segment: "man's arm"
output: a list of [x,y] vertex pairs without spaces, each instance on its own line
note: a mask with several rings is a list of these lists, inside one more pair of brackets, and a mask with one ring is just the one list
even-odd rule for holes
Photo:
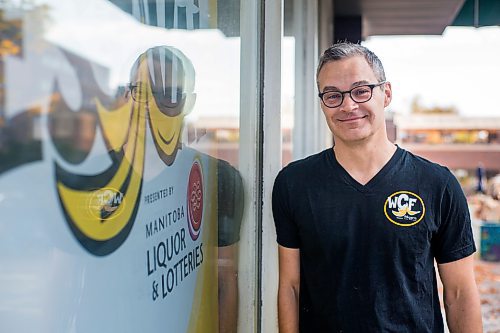
[[218,274],[219,322],[219,333],[229,333],[236,332],[237,328],[238,310],[238,277],[237,268],[238,264],[237,260],[238,258],[237,247],[236,243],[231,245],[218,248]]
[[473,255],[453,262],[437,265],[444,289],[444,301],[447,323],[451,333],[475,333],[482,332],[482,320],[479,296],[474,276],[473,263]]
[[299,332],[299,297],[300,275],[300,250],[288,248],[279,245],[279,278],[278,301],[278,309],[279,329],[280,333],[295,333]]

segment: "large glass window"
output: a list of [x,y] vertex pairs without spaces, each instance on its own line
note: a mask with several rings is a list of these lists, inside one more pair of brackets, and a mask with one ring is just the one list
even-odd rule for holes
[[252,239],[254,221],[243,216],[252,216],[252,190],[247,174],[241,172],[240,102],[240,51],[245,41],[240,36],[240,2],[209,0],[52,0],[18,1],[0,1],[0,332],[236,332],[238,318],[252,317],[253,293],[244,297],[246,313],[240,313],[239,279],[252,283],[255,279],[255,246],[243,246],[245,253],[240,253],[240,238]]

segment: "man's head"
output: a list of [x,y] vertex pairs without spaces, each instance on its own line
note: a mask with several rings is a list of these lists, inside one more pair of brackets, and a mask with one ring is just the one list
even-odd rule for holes
[[331,46],[325,50],[319,61],[316,74],[316,78],[318,81],[318,76],[321,70],[326,63],[333,61],[337,61],[358,56],[364,57],[366,61],[372,69],[379,82],[385,81],[386,79],[384,69],[382,63],[376,55],[366,47],[360,45],[347,42],[341,42],[343,43],[338,43]]
[[327,123],[335,138],[336,142],[348,144],[359,143],[374,139],[378,144],[387,141],[385,127],[384,108],[389,105],[392,97],[391,84],[385,81],[385,75],[382,64],[375,54],[363,46],[349,43],[338,43],[326,50],[320,60],[317,72],[317,82],[322,110],[325,116]]
[[184,117],[192,110],[196,97],[194,92],[195,78],[195,71],[192,63],[180,50],[167,46],[157,46],[146,51],[140,55],[134,64],[131,71],[131,93],[135,101],[144,104],[148,111],[150,127],[158,153],[167,166],[172,164],[180,145]]

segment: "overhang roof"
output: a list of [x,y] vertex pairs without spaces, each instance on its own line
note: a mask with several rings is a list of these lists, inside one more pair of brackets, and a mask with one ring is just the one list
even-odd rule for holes
[[334,6],[335,16],[361,16],[363,25],[362,30],[363,38],[375,35],[438,35],[442,34],[445,28],[453,23],[455,18],[464,4],[465,0],[355,0],[334,0]]
[[449,115],[429,114],[430,115],[414,114],[396,114],[394,117],[394,122],[399,129],[404,130],[485,130],[500,131],[500,117],[465,117],[453,114]]

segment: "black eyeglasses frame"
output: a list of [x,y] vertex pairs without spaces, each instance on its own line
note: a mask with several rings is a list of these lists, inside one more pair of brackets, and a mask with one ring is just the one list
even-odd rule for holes
[[[373,94],[373,89],[386,83],[387,81],[385,80],[375,84],[363,84],[352,88],[352,89],[345,91],[334,91],[330,90],[319,93],[318,92],[318,96],[326,107],[331,108],[336,108],[343,104],[345,94],[348,93],[350,97],[355,103],[359,103],[359,104],[368,102],[372,98]],[[351,93],[354,89],[358,89],[361,87],[369,87],[370,89],[370,97],[366,100],[361,102],[354,99]],[[323,98],[324,95],[332,92],[339,93],[342,97],[340,102],[338,105],[334,106],[330,106],[326,104]]]

